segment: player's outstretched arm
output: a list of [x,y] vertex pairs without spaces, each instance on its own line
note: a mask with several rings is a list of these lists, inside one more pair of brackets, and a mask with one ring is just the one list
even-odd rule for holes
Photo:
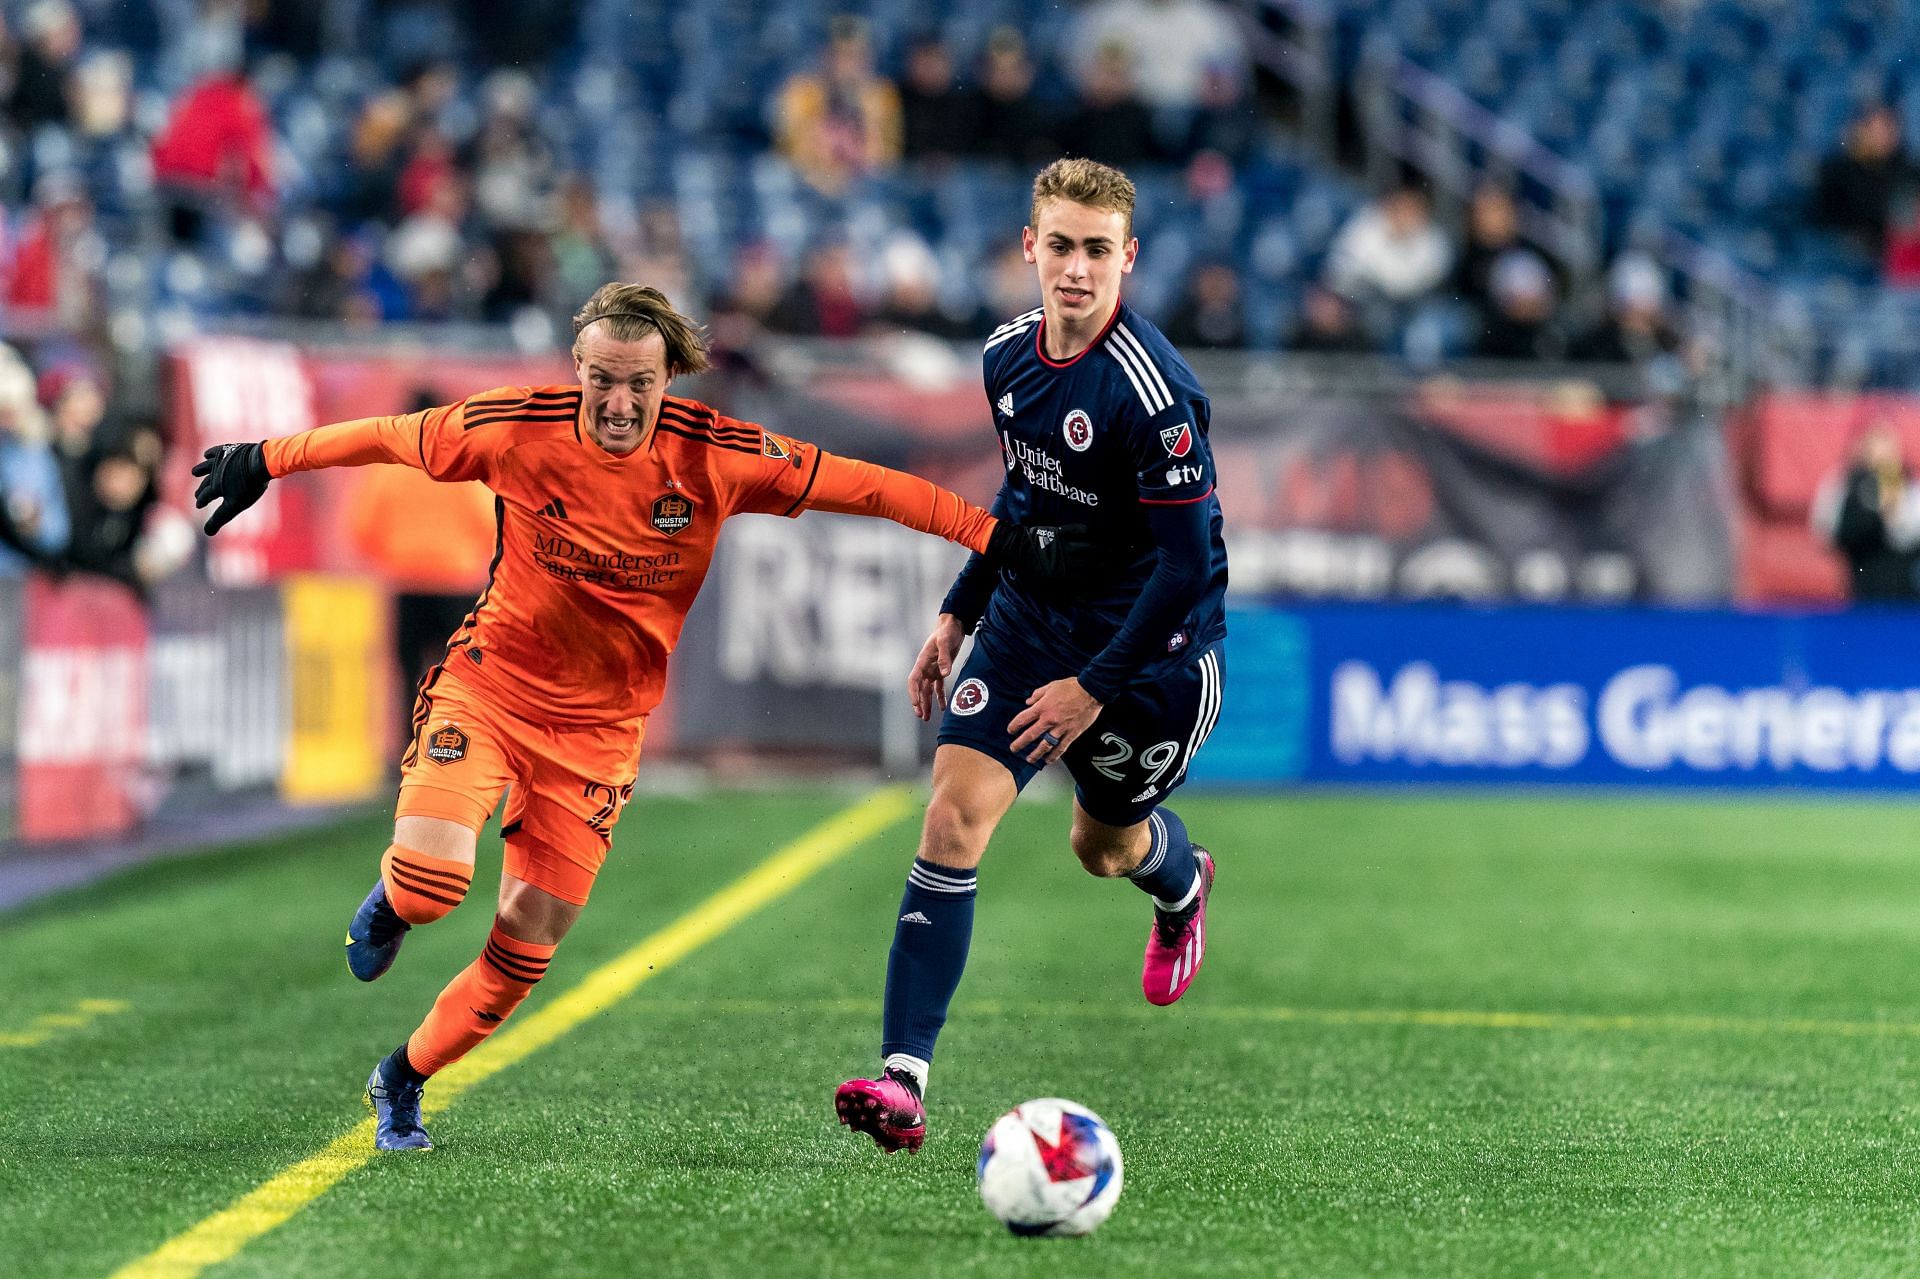
[[426,464],[425,434],[458,419],[460,404],[411,414],[367,418],[332,424],[261,442],[225,444],[210,447],[191,473],[202,478],[195,494],[196,508],[219,502],[204,528],[211,535],[260,499],[271,481],[296,471],[386,463],[406,465],[425,470],[438,479],[456,478],[443,463],[438,474]]
[[822,452],[807,503],[807,508],[884,518],[958,543],[982,555],[995,566],[1050,580],[1064,580],[1089,569],[1101,556],[1083,526],[1016,526],[917,476]]

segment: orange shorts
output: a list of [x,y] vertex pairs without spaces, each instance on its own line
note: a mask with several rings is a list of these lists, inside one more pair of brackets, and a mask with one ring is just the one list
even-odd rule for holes
[[570,902],[583,905],[608,852],[611,832],[633,790],[645,724],[645,718],[599,726],[548,726],[507,711],[442,668],[426,677],[414,709],[414,734],[404,758],[396,815],[450,819],[478,833],[510,785],[511,791],[502,820],[506,873]]

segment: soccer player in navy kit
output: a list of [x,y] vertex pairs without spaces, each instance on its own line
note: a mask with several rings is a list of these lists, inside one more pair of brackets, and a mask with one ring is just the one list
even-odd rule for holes
[[[1141,985],[1149,1002],[1168,1005],[1183,995],[1202,962],[1214,860],[1165,804],[1219,717],[1223,685],[1225,554],[1208,432],[1209,403],[1189,366],[1151,324],[1120,301],[1120,285],[1139,252],[1131,228],[1135,189],[1122,172],[1086,159],[1052,163],[1037,176],[1023,246],[1040,282],[1043,305],[1000,326],[985,343],[983,376],[1007,472],[993,513],[1016,524],[1081,524],[1114,553],[1114,568],[1071,591],[995,570],[976,554],[960,573],[908,678],[912,704],[924,720],[944,701],[924,830],[900,908],[884,992],[881,1076],[845,1082],[835,1096],[840,1120],[888,1151],[920,1149],[926,1129],[923,1101],[933,1048],[963,970],[970,939],[978,867],[992,832],[1026,783],[1047,763],[1063,761],[1077,786],[1070,843],[1086,871],[1101,877],[1127,877],[1154,900]],[[976,645],[946,696],[955,658],[969,630]]]

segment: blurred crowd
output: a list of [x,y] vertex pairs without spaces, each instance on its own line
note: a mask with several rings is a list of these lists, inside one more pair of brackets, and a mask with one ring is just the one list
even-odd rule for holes
[[0,344],[0,576],[15,576],[31,567],[58,574],[92,573],[120,581],[139,591],[180,567],[191,551],[191,533],[177,513],[155,514],[164,449],[162,433],[154,421],[116,408],[98,371],[83,359],[54,365],[37,377],[16,348]]
[[[0,260],[10,329],[33,323],[151,338],[143,307],[109,313],[114,282],[157,271],[170,303],[211,291],[215,309],[365,325],[452,320],[511,324],[530,346],[552,339],[581,296],[609,277],[652,280],[696,310],[728,309],[728,331],[844,336],[888,328],[969,337],[1027,301],[999,287],[1010,271],[990,244],[958,257],[908,224],[891,229],[878,253],[828,230],[801,243],[762,234],[728,246],[730,261],[694,252],[671,191],[609,193],[548,126],[541,56],[573,45],[578,4],[515,5],[514,45],[500,39],[494,7],[454,0],[386,6],[376,33],[408,54],[356,62],[390,68],[342,99],[343,119],[310,119],[330,7],[275,0],[32,0],[0,34],[0,190],[10,209]],[[963,57],[938,27],[903,36],[880,49],[862,18],[832,18],[816,51],[795,55],[791,74],[764,87],[759,120],[728,126],[784,161],[824,207],[871,182],[928,183],[963,165],[1020,174],[1061,153],[1089,154],[1128,169],[1164,173],[1194,207],[1234,200],[1236,180],[1275,132],[1241,23],[1222,0],[1092,0],[1042,49],[1013,25],[995,28]],[[1357,208],[1327,253],[1303,257],[1277,331],[1253,331],[1244,265],[1230,254],[1199,253],[1155,300],[1157,317],[1181,345],[1513,358],[1633,359],[1673,344],[1665,279],[1642,257],[1616,270],[1605,311],[1571,297],[1563,270],[1520,236],[1510,196],[1492,187],[1442,221],[1419,189],[1407,186]],[[190,36],[163,41],[161,11],[191,8]]]
[[[140,542],[160,451],[156,384],[139,373],[178,324],[237,314],[327,322],[345,328],[460,322],[504,325],[529,350],[555,345],[579,300],[607,278],[646,280],[710,321],[722,361],[747,360],[759,334],[833,338],[909,332],[961,342],[1034,302],[1013,222],[975,244],[933,237],[912,221],[864,227],[860,193],[884,188],[907,202],[949,200],[983,174],[1015,193],[1034,167],[1061,153],[1085,153],[1151,177],[1197,223],[1244,200],[1247,176],[1284,142],[1237,10],[1220,0],[1090,0],[1047,26],[1000,26],[960,41],[931,13],[923,29],[833,16],[762,85],[752,110],[725,123],[728,144],[746,149],[752,184],[794,193],[782,207],[827,210],[803,236],[762,229],[723,243],[691,217],[679,178],[608,189],[601,138],[579,136],[578,121],[621,118],[614,108],[576,102],[571,135],[553,121],[562,67],[579,95],[590,42],[589,0],[407,0],[0,0],[0,317],[15,346],[0,361],[0,574],[31,561],[143,581],[175,553]],[[1595,360],[1661,367],[1686,356],[1666,275],[1649,257],[1623,254],[1596,291],[1524,237],[1511,193],[1489,185],[1464,210],[1440,209],[1414,184],[1358,202],[1280,282],[1247,271],[1247,231],[1177,259],[1177,275],[1140,294],[1176,345],[1440,359]],[[636,120],[635,135],[671,127],[679,98]]]

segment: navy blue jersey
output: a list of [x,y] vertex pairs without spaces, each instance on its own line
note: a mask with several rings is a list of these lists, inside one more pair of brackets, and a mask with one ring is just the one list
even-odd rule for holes
[[1227,564],[1209,440],[1209,402],[1190,367],[1153,325],[1123,303],[1098,339],[1079,355],[1065,362],[1049,359],[1042,349],[1043,311],[1037,308],[999,327],[984,344],[984,381],[1007,472],[994,512],[1020,525],[1088,524],[1102,544],[1122,553],[1123,567],[1070,591],[1002,573],[989,603],[983,588],[993,584],[993,573],[976,556],[956,583],[946,608],[971,626],[985,610],[987,624],[1004,635],[1029,637],[1078,669],[1113,642],[1156,569],[1158,554],[1149,522],[1150,507],[1205,504],[1209,561],[1204,592],[1183,616],[1128,646],[1139,654],[1121,677],[1130,684],[1186,662],[1225,634],[1224,610]]

